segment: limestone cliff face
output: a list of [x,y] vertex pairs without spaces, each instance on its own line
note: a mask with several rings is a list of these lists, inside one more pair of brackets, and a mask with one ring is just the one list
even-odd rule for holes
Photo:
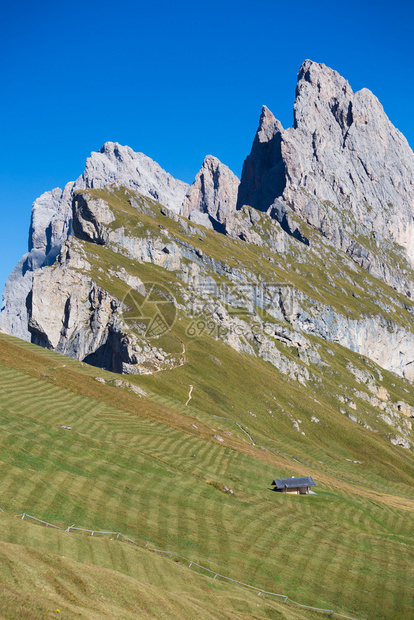
[[238,199],[238,207],[247,204],[266,212],[276,202],[279,206],[273,214],[280,221],[280,204],[284,213],[294,212],[304,221],[319,231],[337,247],[348,253],[359,264],[408,296],[414,296],[413,274],[414,258],[414,155],[404,137],[390,122],[377,98],[367,89],[354,93],[346,80],[325,65],[306,60],[299,71],[294,110],[294,127],[284,130],[267,108],[263,108],[259,126],[251,152],[244,164]]
[[[6,284],[3,294],[3,302],[0,317],[0,329],[26,340],[30,340],[31,336],[28,327],[28,308],[33,279],[33,272],[43,266],[53,264],[61,248],[62,244],[68,237],[71,232],[72,219],[71,214],[71,201],[74,183],[68,183],[63,190],[58,188],[44,193],[33,203],[29,235],[29,252],[24,255],[10,275]],[[77,184],[82,183],[79,178]]]
[[[245,267],[229,270],[224,261],[217,261],[193,246],[191,240],[200,236],[200,229],[183,226],[185,220],[170,211],[167,218],[181,225],[184,236],[181,240],[169,232],[168,223],[155,233],[148,229],[146,234],[135,235],[123,226],[113,225],[116,219],[109,203],[88,191],[77,191],[73,198],[73,231],[77,238],[87,243],[104,246],[139,263],[150,263],[168,272],[179,273],[185,287],[180,293],[187,304],[190,300],[217,325],[224,341],[236,350],[259,356],[273,364],[282,372],[303,383],[310,379],[309,362],[320,364],[318,350],[305,336],[310,335],[339,344],[371,359],[384,368],[414,381],[414,331],[383,315],[380,298],[375,313],[354,318],[305,292],[298,287],[263,283],[260,274],[255,274]],[[74,238],[64,244],[56,265],[35,271],[33,281],[31,306],[29,310],[29,327],[33,342],[88,361],[98,360],[106,367],[120,371],[133,368],[133,359],[142,359],[142,343],[121,347],[126,335],[122,320],[123,303],[97,284],[89,275],[91,266]],[[302,243],[286,233],[276,220],[249,207],[245,207],[228,218],[227,231],[229,235],[268,249],[277,257],[281,253],[287,257],[296,254]],[[243,307],[247,301],[243,296],[244,286],[248,295],[253,284],[256,289],[256,299],[249,309],[253,319],[247,322],[234,315],[229,306]],[[217,291],[213,298],[202,292],[211,288],[211,278],[218,277],[238,283],[230,298],[226,287]],[[324,251],[314,243],[301,252],[303,263],[311,263]],[[278,351],[275,340],[297,348],[300,364]],[[146,216],[155,217],[154,211],[144,202],[130,196],[129,203]],[[119,278],[135,289],[145,285],[124,273],[116,273]],[[261,311],[265,311],[276,323],[261,319]],[[194,309],[184,305],[182,311],[191,313]]]
[[216,158],[210,155],[205,158],[202,166],[193,183],[188,189],[182,205],[181,214],[203,224],[203,219],[200,219],[199,214],[206,214],[209,219],[205,218],[206,223],[210,222],[210,226],[214,227],[215,222],[224,225],[229,214],[235,211],[239,184],[239,180],[233,172]]
[[[149,366],[154,371],[173,367],[181,362],[138,336],[125,330],[123,315],[124,306],[122,302],[97,283],[91,274],[91,266],[86,257],[83,248],[72,236],[62,247],[57,262],[53,266],[37,269],[33,275],[28,325],[33,343],[94,365],[106,368],[119,373],[147,373]],[[124,280],[131,286],[145,294],[145,287],[141,281],[125,273],[115,271],[116,276]]]
[[[73,247],[64,244],[57,264],[53,267],[38,269],[33,276],[32,295],[28,326],[34,343],[83,360],[87,355],[103,346],[116,330],[116,313],[120,303],[111,297],[108,292],[100,289],[92,279],[84,272],[88,270],[87,261],[73,258]],[[83,268],[83,272],[77,270]]]
[[[384,315],[386,307],[379,291],[373,303],[377,306],[376,313],[369,315],[361,314],[360,318],[350,317],[347,311],[347,298],[343,290],[337,291],[342,297],[343,311],[339,311],[328,304],[316,299],[296,286],[282,287],[273,297],[275,303],[266,310],[276,319],[287,322],[295,333],[314,335],[331,342],[336,342],[347,348],[371,359],[381,366],[414,382],[414,324],[412,318],[404,326]],[[245,240],[249,243],[270,249],[275,256],[275,264],[279,255],[285,256],[289,265],[289,256],[295,256],[302,241],[291,235],[287,235],[279,222],[271,217],[271,213],[261,213],[251,207],[244,206],[227,220],[226,229],[228,236]],[[336,277],[327,244],[319,242],[315,235],[311,244],[301,248],[301,261],[304,265],[313,263],[317,257],[325,257],[326,274],[325,283],[332,282],[331,276]],[[344,254],[341,278],[345,277],[345,264],[352,265],[350,258]],[[397,313],[413,306],[403,303]],[[373,285],[366,283],[367,291]]]

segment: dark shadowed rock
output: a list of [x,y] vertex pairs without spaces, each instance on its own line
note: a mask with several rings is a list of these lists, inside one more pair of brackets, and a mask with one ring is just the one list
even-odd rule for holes
[[75,192],[72,200],[73,218],[73,230],[75,235],[80,239],[101,245],[105,245],[108,241],[108,229],[105,227],[115,219],[108,207],[106,202],[98,198],[92,197],[87,193]]
[[248,205],[265,212],[276,198],[282,194],[285,184],[284,165],[281,155],[281,138],[283,127],[266,106],[263,106],[259,124],[250,154],[244,162],[237,202],[238,210],[244,205]]

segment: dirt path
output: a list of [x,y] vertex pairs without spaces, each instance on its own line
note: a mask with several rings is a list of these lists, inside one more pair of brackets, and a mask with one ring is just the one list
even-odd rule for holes
[[192,397],[193,385],[190,385],[189,394],[187,402],[185,403],[186,407],[190,401]]

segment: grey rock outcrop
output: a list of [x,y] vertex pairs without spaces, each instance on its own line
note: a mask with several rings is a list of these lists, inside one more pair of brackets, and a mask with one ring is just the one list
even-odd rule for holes
[[5,286],[0,317],[0,329],[25,340],[30,340],[31,336],[28,330],[28,307],[30,303],[33,278],[33,272],[43,266],[53,264],[64,242],[71,232],[72,219],[71,214],[71,200],[74,183],[68,183],[63,190],[58,188],[44,193],[33,203],[29,236],[29,252],[24,255],[10,275]]
[[188,216],[189,220],[196,224],[198,224],[208,229],[213,230],[214,228],[213,224],[215,223],[214,219],[207,213],[203,212],[193,209]]
[[73,216],[73,229],[75,236],[84,240],[101,245],[105,245],[108,241],[109,233],[106,226],[112,222],[115,218],[108,207],[106,202],[98,198],[92,198],[79,192],[75,192],[72,200]]
[[240,210],[236,211],[227,218],[226,225],[226,233],[229,237],[242,239],[244,241],[260,246],[268,245],[274,252],[283,254],[287,253],[292,243],[290,237],[286,235],[277,220],[270,221],[269,214],[259,212],[258,210],[246,205],[244,205]]
[[405,138],[390,122],[377,98],[367,89],[354,93],[346,80],[325,65],[306,60],[298,73],[293,127],[284,130],[267,108],[263,108],[259,126],[251,152],[244,163],[238,199],[238,208],[246,204],[266,212],[276,200],[324,235],[337,247],[346,252],[359,264],[408,296],[414,296],[413,273],[409,273],[414,265],[414,155]]
[[414,382],[414,333],[384,319],[381,315],[373,316],[364,316],[359,319],[352,319],[339,313],[327,304],[319,303],[305,295],[300,291],[286,288],[287,298],[281,300],[280,307],[286,320],[300,333],[316,335],[325,340],[335,342],[372,360],[380,366]]
[[41,195],[33,204],[29,234],[29,252],[36,250],[41,252],[51,260],[57,255],[62,244],[62,240],[66,239],[70,233],[71,227],[71,216],[68,217],[68,212],[71,202],[72,191],[75,183],[68,183],[63,190],[56,188]]
[[23,256],[9,277],[3,293],[3,300],[0,317],[0,329],[17,337],[30,341],[32,336],[28,328],[28,316],[27,307],[30,303],[34,271],[44,266],[53,264],[63,244],[72,232],[72,200],[74,191],[87,188],[101,188],[113,183],[124,186],[160,202],[173,211],[179,212],[188,187],[186,183],[175,179],[150,158],[141,153],[135,153],[130,147],[107,141],[99,152],[93,152],[86,162],[84,173],[74,182],[68,183],[63,190],[59,188],[44,193],[33,203],[29,237],[29,252]]
[[[373,316],[362,316],[358,319],[352,318],[292,286],[280,284],[264,284],[250,272],[231,270],[232,296],[227,287],[213,287],[214,297],[199,293],[211,289],[208,283],[212,275],[229,276],[225,265],[205,255],[200,259],[195,247],[164,235],[132,236],[130,232],[122,227],[112,230],[109,225],[113,220],[110,209],[103,199],[97,199],[85,191],[74,196],[74,229],[78,237],[90,242],[116,247],[117,251],[137,261],[151,263],[169,271],[180,273],[184,283],[193,291],[193,301],[182,310],[187,313],[196,308],[196,312],[205,312],[219,327],[224,340],[236,350],[258,355],[269,361],[285,374],[305,379],[310,377],[305,366],[309,359],[317,360],[317,352],[306,339],[305,334],[316,336],[326,341],[334,342],[371,359],[384,368],[410,380],[414,380],[414,332],[381,316],[379,307]],[[285,234],[280,224],[269,216],[250,207],[244,207],[229,218],[227,233],[257,245],[271,247],[275,253],[282,252],[286,255],[295,251],[296,240]],[[275,345],[275,340],[298,348],[302,364],[298,365],[279,353]],[[247,300],[249,304],[248,311],[255,317],[250,325],[229,313],[225,306],[243,307]],[[268,313],[278,324],[268,324],[257,317],[255,305]],[[307,248],[307,261],[312,261],[312,248]],[[190,240],[197,231],[187,231]],[[184,290],[182,296],[189,301],[190,297]],[[145,205],[136,207],[145,213]],[[249,297],[256,290],[255,301]],[[174,219],[181,219],[171,213]]]
[[193,184],[189,187],[183,202],[181,213],[184,217],[188,217],[192,220],[202,224],[203,222],[198,215],[198,213],[207,214],[214,228],[214,223],[225,224],[227,218],[236,208],[239,180],[235,174],[215,157],[207,155],[200,170],[197,174]]
[[189,185],[176,179],[164,170],[153,160],[142,153],[136,153],[130,147],[111,142],[106,142],[99,152],[92,152],[86,163],[85,170],[82,177],[84,188],[100,188],[113,183],[121,185],[159,202],[174,212],[179,213],[185,195]]
[[[99,288],[89,276],[80,272],[63,266],[48,267],[37,270],[33,276],[32,297],[32,302],[30,310],[29,327],[34,343],[83,360],[90,352],[98,350],[108,339],[108,330],[115,331],[115,314],[119,304],[105,291]],[[90,329],[80,329],[81,326],[87,324]]]
[[[179,365],[182,361],[169,356],[161,349],[150,345],[135,335],[127,332],[122,319],[122,302],[96,283],[90,273],[91,266],[84,254],[82,247],[74,237],[63,244],[57,261],[53,266],[40,268],[33,273],[32,294],[28,324],[33,343],[85,361],[90,364],[125,374],[143,373]],[[145,295],[145,287],[140,283],[140,287]],[[123,277],[118,271],[117,276]]]

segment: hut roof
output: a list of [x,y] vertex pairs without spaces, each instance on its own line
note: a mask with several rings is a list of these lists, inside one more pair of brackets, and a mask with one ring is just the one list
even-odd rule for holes
[[272,485],[276,485],[277,488],[288,488],[305,487],[316,486],[316,484],[313,479],[314,478],[310,477],[296,477],[281,479],[275,479],[272,483]]

